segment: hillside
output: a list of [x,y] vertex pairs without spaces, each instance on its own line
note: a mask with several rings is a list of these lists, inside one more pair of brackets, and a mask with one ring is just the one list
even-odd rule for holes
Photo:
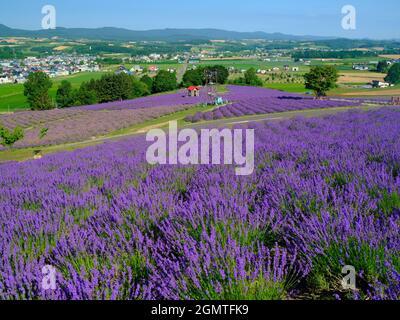
[[82,38],[94,40],[145,41],[166,41],[170,42],[175,41],[208,40],[232,40],[253,39],[276,40],[311,41],[329,39],[328,37],[304,36],[289,35],[281,33],[249,32],[240,32],[215,29],[165,29],[141,31],[137,31],[120,28],[108,27],[91,29],[89,28],[59,28],[52,30],[29,30],[13,29],[0,23],[0,36],[7,37],[43,37],[47,38],[54,37],[58,37],[70,39],[80,39]]

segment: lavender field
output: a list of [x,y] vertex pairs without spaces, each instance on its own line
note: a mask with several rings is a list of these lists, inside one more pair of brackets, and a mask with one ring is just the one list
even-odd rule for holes
[[189,116],[185,119],[190,122],[194,122],[216,120],[227,118],[239,117],[248,115],[265,114],[281,112],[316,109],[323,109],[327,108],[360,106],[363,102],[359,100],[340,99],[317,100],[313,98],[298,94],[285,93],[275,90],[254,87],[236,86],[228,86],[229,92],[225,97],[229,103],[212,111],[206,112],[199,112],[192,116]]
[[163,107],[168,107],[182,105],[193,105],[205,103],[210,100],[205,89],[200,91],[200,96],[194,97],[188,97],[186,90],[180,90],[176,93],[155,95],[131,100],[127,100],[118,102],[114,102],[92,105],[78,107],[79,109],[86,110],[94,111],[103,110],[122,110],[131,109],[131,110],[144,108]]
[[[19,148],[46,145],[53,145],[72,142],[83,141],[119,130],[173,113],[191,108],[187,105],[179,105],[177,106],[169,106],[135,109],[123,109],[110,111],[106,110],[92,111],[75,108],[56,110],[33,112],[21,112],[10,115],[6,115],[0,116],[0,119],[7,128],[14,128],[17,124],[25,129],[25,135],[23,140],[17,142],[15,146]],[[40,138],[39,134],[42,128],[48,128],[48,133],[44,138]]]
[[[203,89],[198,97],[189,97],[186,92],[181,90],[177,93],[152,96],[130,100],[113,102],[88,106],[42,111],[26,111],[0,115],[0,124],[7,128],[12,129],[18,126],[25,129],[25,135],[24,139],[15,144],[19,148],[36,146],[51,145],[82,141],[90,139],[94,137],[103,135],[170,114],[187,109],[199,104],[205,103],[210,100],[207,94]],[[48,128],[48,134],[43,138],[39,138],[39,133],[44,128]]]
[[[188,97],[184,90],[176,93],[153,96],[130,100],[80,107],[43,111],[26,111],[0,115],[0,124],[10,129],[20,126],[25,129],[25,137],[15,145],[19,148],[59,144],[83,141],[129,127],[169,114],[188,109],[197,105],[206,104],[213,100],[207,93],[207,89],[203,87],[199,97]],[[279,112],[361,105],[361,101],[343,100],[317,100],[297,94],[284,93],[280,91],[254,87],[234,86],[228,85],[226,93],[221,94],[226,104],[209,112],[201,112],[187,117],[186,121],[195,122],[203,120],[215,120],[232,117]],[[43,138],[39,138],[39,133],[44,128],[48,128],[48,134]]]
[[[300,118],[271,123],[250,124],[256,131],[256,170],[252,176],[238,177],[232,166],[151,166],[146,163],[144,154],[147,146],[142,136],[71,152],[52,155],[41,160],[0,164],[0,299],[313,299],[400,299],[400,112],[399,108],[385,108],[369,112],[351,111],[328,117],[308,119]],[[342,268],[345,264],[354,266],[357,273],[357,291],[346,291],[341,288]],[[44,291],[41,286],[43,265],[53,265],[57,271],[57,288],[53,291]]]

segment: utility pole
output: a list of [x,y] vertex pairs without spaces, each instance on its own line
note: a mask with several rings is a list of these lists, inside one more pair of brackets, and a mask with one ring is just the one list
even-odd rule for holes
[[204,76],[206,81],[206,86],[208,94],[208,95],[210,98],[210,104],[213,104],[215,101],[216,96],[215,89],[213,86],[214,85],[218,82],[218,71],[216,70],[207,70],[207,69],[203,72],[205,72]]

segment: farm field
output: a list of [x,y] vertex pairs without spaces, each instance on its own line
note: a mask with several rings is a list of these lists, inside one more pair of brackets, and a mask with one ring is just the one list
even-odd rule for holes
[[340,77],[338,81],[339,84],[345,84],[352,83],[361,84],[359,83],[365,84],[370,83],[374,80],[378,80],[384,82],[384,78],[386,77],[386,74],[374,72],[340,72]]
[[[283,59],[285,58],[276,59],[272,57],[270,62],[266,61],[262,61],[254,59],[241,59],[233,60],[229,59],[225,60],[221,59],[201,61],[200,64],[204,66],[209,65],[216,65],[214,64],[222,65],[228,68],[232,66],[240,70],[246,70],[250,68],[261,69],[271,69],[274,67],[278,67],[283,69],[284,65],[288,65],[291,67],[298,67],[300,68],[299,72],[305,72],[309,70],[309,67],[305,66],[302,64],[293,62],[293,60],[289,58]],[[273,61],[277,59],[279,61]]]
[[339,59],[311,59],[311,64],[312,66],[319,65],[330,65],[334,66],[340,71],[346,71],[350,72],[354,71],[352,68],[354,64],[368,64],[371,62],[375,62],[381,60],[377,57],[372,57],[374,56],[370,57],[355,58]]
[[396,96],[400,95],[400,85],[395,85],[397,86],[386,88],[364,89],[357,88],[353,88],[341,87],[331,90],[329,93],[330,96],[334,96],[357,97],[375,97],[373,96],[380,97],[387,97]]
[[294,83],[296,84],[286,83],[267,83],[263,85],[266,86],[264,87],[271,89],[283,91],[291,93],[305,93],[310,91],[304,87],[306,86],[304,84]]
[[[0,299],[227,299],[398,299],[400,295],[398,284],[400,274],[399,253],[400,202],[399,165],[400,113],[398,108],[388,107],[367,112],[353,111],[317,118],[301,118],[265,123],[247,124],[245,128],[254,128],[256,134],[255,173],[247,177],[235,176],[233,166],[204,165],[198,166],[150,166],[145,160],[146,143],[142,135],[70,152],[51,155],[41,160],[0,164],[0,250]],[[43,264],[51,264],[59,270],[57,290],[47,291],[36,285],[41,277]],[[355,266],[361,286],[354,292],[342,290],[340,284],[343,264]]]
[[398,54],[393,54],[391,55],[380,55],[380,57],[388,59],[400,59],[400,55]]
[[141,62],[135,63],[124,63],[123,65],[129,69],[131,69],[133,66],[138,65],[144,68],[148,68],[149,66],[153,66],[153,65],[157,66],[159,70],[178,69],[183,65],[172,61],[168,61],[162,62],[157,61],[153,63],[145,63]]
[[[29,107],[26,101],[26,97],[24,95],[24,88],[23,84],[2,84],[0,87],[0,112],[7,112],[16,110],[27,109]],[[81,73],[69,76],[61,77],[56,78],[52,79],[53,83],[53,87],[49,91],[50,96],[55,99],[56,92],[59,84],[64,80],[69,80],[74,88],[78,88],[82,82],[88,81],[93,78],[93,79],[97,79],[101,77],[106,72],[94,72],[90,73]]]
[[397,88],[385,88],[388,90],[381,89],[377,89],[374,91],[361,91],[347,92],[343,93],[343,95],[348,96],[380,96],[378,95],[387,96],[399,96],[400,94],[400,89],[398,85]]

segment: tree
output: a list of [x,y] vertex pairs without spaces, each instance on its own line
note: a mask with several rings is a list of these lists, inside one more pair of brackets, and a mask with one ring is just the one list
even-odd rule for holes
[[98,102],[97,94],[95,90],[96,84],[96,82],[91,80],[90,82],[86,83],[82,83],[79,89],[75,91],[73,95],[74,99],[74,105],[78,106],[83,105],[89,105],[94,104]]
[[244,79],[246,84],[252,86],[262,86],[263,84],[262,80],[258,77],[255,68],[249,68],[245,73]]
[[104,75],[101,79],[96,82],[96,84],[92,84],[96,91],[97,96],[99,102],[107,102],[121,100],[129,99],[131,95],[132,89],[132,84],[131,77],[124,73],[116,74],[110,74]]
[[128,99],[132,97],[132,77],[129,75],[125,73],[119,73],[121,74],[114,75],[113,78],[116,87],[115,96],[112,101],[117,100],[124,100]]
[[192,86],[198,86],[203,84],[203,76],[200,71],[202,71],[198,69],[194,70],[187,70],[184,75],[183,78],[183,86],[187,87]]
[[385,81],[390,83],[391,84],[400,84],[400,63],[395,63],[397,64],[392,65],[388,72],[388,74],[385,78]]
[[151,92],[147,84],[139,80],[132,77],[132,90],[130,98],[134,98],[146,96],[150,94]]
[[387,73],[389,69],[389,65],[387,61],[379,61],[378,65],[377,66],[377,72],[383,73]]
[[73,106],[74,102],[74,92],[71,84],[69,81],[63,80],[65,81],[62,81],[58,88],[56,95],[56,100],[57,104],[60,108],[64,108]]
[[329,90],[336,87],[336,83],[339,77],[337,70],[332,66],[315,66],[311,68],[310,72],[304,75],[305,83],[306,88],[314,91],[315,94],[318,98],[326,95]]
[[23,139],[24,135],[23,129],[19,127],[16,127],[12,132],[6,128],[0,126],[0,136],[1,140],[0,144],[4,146],[5,147],[10,148],[18,141],[22,139]]
[[229,73],[228,69],[221,65],[216,65],[212,66],[207,66],[203,68],[202,68],[198,71],[201,72],[203,76],[203,82],[204,84],[210,82],[210,81],[219,84],[225,84],[228,79],[229,75]]
[[171,91],[176,89],[178,85],[177,84],[177,78],[175,73],[172,73],[164,70],[160,70],[154,79],[153,89],[153,93],[157,93]]
[[27,98],[29,104],[32,110],[48,110],[54,108],[53,104],[50,98],[48,91],[52,86],[52,82],[47,74],[43,72],[34,72],[29,75],[27,81],[24,85],[24,94]]
[[150,76],[146,75],[145,75],[139,80],[144,83],[145,83],[148,88],[150,92],[152,92],[153,86],[153,80]]
[[257,73],[255,69],[254,68],[250,68],[245,72],[244,77],[240,77],[231,81],[230,83],[240,85],[258,86],[262,86],[263,85],[263,81],[257,76]]

